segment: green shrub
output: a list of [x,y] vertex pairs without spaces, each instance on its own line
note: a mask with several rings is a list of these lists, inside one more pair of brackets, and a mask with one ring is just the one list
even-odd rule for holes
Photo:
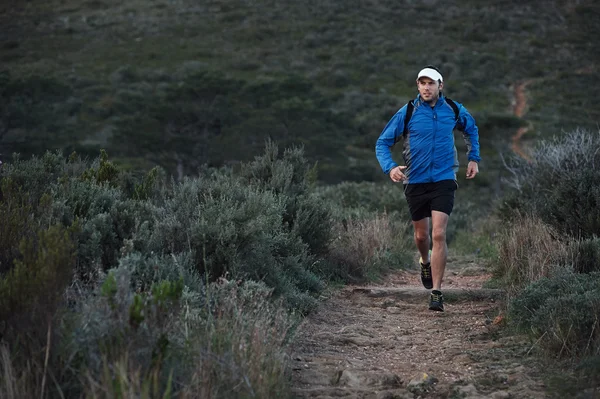
[[55,213],[60,220],[67,224],[78,221],[81,227],[80,231],[77,236],[78,248],[77,270],[79,275],[95,275],[98,270],[105,271],[118,265],[119,254],[125,240],[132,238],[139,225],[152,220],[154,213],[154,207],[147,202],[124,198],[122,191],[105,183],[98,184],[94,181],[81,180],[75,177],[64,181],[55,187]]
[[19,188],[11,178],[3,177],[0,182],[0,219],[3,221],[0,224],[0,274],[8,272],[14,265],[14,261],[19,255],[19,243],[24,239],[33,239],[36,233],[34,207],[28,195]]
[[163,280],[154,283],[143,291],[135,291],[132,282],[132,274],[125,266],[110,271],[95,291],[81,298],[64,320],[69,320],[62,332],[61,357],[54,360],[66,362],[60,365],[66,370],[63,376],[67,383],[61,388],[68,390],[71,395],[89,384],[85,377],[95,379],[102,376],[107,385],[102,388],[118,390],[119,370],[104,367],[121,362],[125,356],[139,372],[141,377],[157,372],[161,390],[165,390],[170,370],[162,367],[168,366],[172,357],[179,354],[182,342],[177,335],[180,320],[181,300],[184,290],[183,279],[173,281]]
[[[316,295],[325,285],[319,276],[330,276],[337,266],[321,261],[332,238],[331,207],[313,194],[314,172],[298,148],[280,154],[271,146],[264,156],[245,166],[239,176],[228,170],[204,169],[201,177],[167,185],[158,168],[141,178],[125,174],[103,153],[90,163],[73,154],[66,160],[60,153],[6,165],[2,172],[0,211],[0,257],[2,264],[0,299],[4,318],[14,323],[14,331],[36,319],[36,345],[29,345],[33,367],[26,373],[23,367],[26,352],[9,353],[2,363],[3,370],[30,380],[24,385],[13,379],[0,388],[16,387],[22,394],[29,385],[37,397],[44,388],[51,395],[64,397],[177,394],[192,396],[201,391],[211,397],[286,396],[283,349],[290,323],[286,310],[305,314],[316,306]],[[48,369],[52,370],[53,386],[40,384],[44,371],[40,356],[49,352]],[[205,284],[214,280],[228,287],[221,297],[219,286],[207,289]],[[2,324],[4,337],[13,345],[18,338]],[[52,330],[51,346],[46,345],[45,334]],[[239,385],[240,369],[247,378]],[[62,298],[68,299],[68,306],[62,306]],[[382,251],[378,259],[390,256]],[[329,271],[319,269],[327,264]]]
[[74,260],[74,247],[72,239],[68,231],[61,226],[51,226],[46,229],[39,229],[35,238],[23,238],[19,245],[19,255],[13,259],[14,265],[0,277],[0,317],[3,321],[2,325],[3,335],[9,330],[19,334],[19,328],[34,328],[36,322],[47,322],[46,317],[51,318],[63,294],[64,289],[70,281]]
[[[39,224],[49,224],[60,223],[67,227],[77,222],[79,226],[77,234],[77,270],[79,275],[95,275],[98,269],[106,270],[117,265],[118,254],[124,239],[130,238],[137,225],[152,218],[152,206],[146,202],[127,199],[122,193],[122,184],[120,170],[109,160],[107,153],[102,150],[100,156],[91,162],[83,161],[74,153],[67,160],[59,153],[48,152],[41,157],[23,161],[17,157],[15,161],[6,165],[1,171],[2,180],[1,197],[6,205],[16,212],[11,223],[3,224],[0,228],[4,233],[0,235],[0,243],[6,251],[14,251],[18,246],[19,235],[32,236],[33,233],[14,227],[20,225],[26,226],[28,219],[35,218]],[[137,197],[157,194],[156,183],[158,173],[154,172],[140,182]],[[0,271],[2,265],[10,264],[0,253]]]
[[284,200],[285,209],[282,220],[287,230],[296,232],[308,246],[312,254],[320,255],[326,252],[331,235],[330,209],[312,195],[312,186],[316,178],[315,169],[310,166],[301,148],[286,149],[281,156],[276,144],[268,140],[264,155],[256,157],[254,161],[242,166],[241,175],[252,185],[274,193]]
[[[70,224],[66,226],[56,224],[52,216],[53,211],[51,190],[42,183],[44,171],[51,176],[57,172],[57,157],[51,153],[41,159],[35,158],[29,163],[18,161],[17,166],[9,164],[2,172],[0,183],[0,289],[0,332],[7,340],[23,338],[23,344],[27,350],[36,350],[45,343],[45,333],[63,294],[64,288],[70,281],[75,259],[75,249],[73,237],[79,226]],[[30,342],[20,335],[29,330]],[[25,171],[30,171],[30,180],[26,179]],[[35,349],[27,348],[30,343]]]
[[[19,245],[19,256],[14,259],[14,267],[2,276],[1,284],[2,300],[6,301],[2,307],[2,312],[15,313],[27,313],[32,312],[29,306],[44,305],[53,305],[62,294],[61,289],[69,282],[74,260],[74,246],[68,232],[61,226],[51,226],[47,229],[40,229],[35,239],[23,238]],[[46,295],[45,299],[38,301],[38,295]],[[8,320],[4,316],[2,320]]]
[[[161,281],[169,281],[174,282],[182,279],[187,287],[198,290],[202,289],[203,280],[195,269],[194,264],[193,253],[190,251],[177,254],[161,255],[153,254],[145,255],[138,252],[123,253],[119,260],[119,267],[123,267],[130,271],[132,289],[137,292],[145,292],[154,284]],[[125,243],[124,247],[131,247],[131,240]]]
[[510,303],[509,314],[517,326],[530,333],[543,350],[556,357],[569,358],[579,358],[583,356],[597,354],[600,349],[600,330],[599,326],[600,312],[600,273],[582,274],[575,274],[566,269],[557,272],[551,278],[544,277],[530,285]]
[[[28,160],[22,160],[17,154],[13,161],[4,165],[0,169],[0,177],[9,185],[1,190],[13,190],[21,191],[23,195],[22,200],[32,206],[32,211],[36,212],[35,216],[39,216],[44,213],[46,209],[38,211],[37,205],[44,194],[48,194],[50,190],[50,184],[57,181],[64,173],[65,161],[63,156],[59,153],[46,152],[42,157],[33,157]],[[0,200],[4,196],[7,201],[11,193],[0,194]]]
[[115,187],[118,184],[120,171],[114,163],[108,160],[108,155],[105,150],[102,149],[96,165],[92,165],[92,167],[84,171],[81,176],[81,179],[85,181],[93,181],[98,184],[107,183]]
[[323,284],[310,270],[313,259],[299,235],[287,229],[283,221],[286,197],[259,189],[229,175],[217,174],[213,178],[201,179],[186,179],[181,183],[174,186],[171,197],[166,199],[164,206],[157,212],[155,225],[141,231],[133,238],[134,246],[144,253],[171,254],[190,252],[194,258],[194,264],[201,273],[207,273],[209,281],[213,281],[222,276],[235,279],[262,281],[289,300],[291,306],[306,312],[316,304],[310,293],[321,291]]

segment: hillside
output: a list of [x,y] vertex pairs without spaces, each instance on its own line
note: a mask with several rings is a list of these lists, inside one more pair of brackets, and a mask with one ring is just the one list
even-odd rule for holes
[[[498,152],[509,152],[510,138],[520,126],[531,125],[524,140],[554,135],[576,126],[595,127],[600,117],[598,108],[589,106],[599,86],[598,54],[589,38],[597,35],[600,7],[590,0],[573,3],[558,0],[529,2],[494,0],[482,7],[480,2],[402,1],[190,1],[93,0],[84,2],[68,0],[7,2],[1,6],[0,58],[3,72],[0,148],[6,160],[14,150],[28,156],[53,147],[95,156],[101,147],[129,167],[146,169],[158,163],[175,175],[193,173],[203,164],[217,166],[250,159],[262,150],[265,138],[273,138],[282,145],[303,144],[310,159],[319,162],[319,176],[325,181],[382,179],[371,148],[388,118],[414,94],[414,73],[427,62],[439,65],[446,77],[446,94],[464,103],[479,120],[483,154],[489,182],[496,180]],[[521,118],[513,116],[513,89],[522,82],[527,82],[528,112]]]

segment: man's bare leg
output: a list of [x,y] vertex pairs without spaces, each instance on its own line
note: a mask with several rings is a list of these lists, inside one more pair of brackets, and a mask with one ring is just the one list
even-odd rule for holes
[[445,213],[437,211],[432,211],[432,235],[433,243],[431,260],[431,264],[433,284],[433,290],[441,290],[441,286],[445,270],[447,259],[447,255],[446,230],[449,216]]
[[414,237],[415,243],[419,252],[421,256],[422,261],[426,264],[430,261],[429,256],[430,243],[429,226],[429,222],[430,218],[425,218],[418,221],[413,221],[414,233]]

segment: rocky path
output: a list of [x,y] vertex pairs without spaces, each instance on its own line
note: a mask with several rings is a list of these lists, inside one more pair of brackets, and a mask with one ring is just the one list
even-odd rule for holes
[[[523,118],[527,108],[526,87],[535,81],[533,78],[519,83],[514,86],[514,101],[513,112],[516,117]],[[525,126],[520,127],[511,139],[511,149],[519,156],[529,161],[530,159],[522,144],[522,137],[531,129],[531,125],[529,123]]]
[[527,355],[532,345],[522,338],[502,336],[502,291],[481,288],[490,276],[471,259],[462,257],[449,257],[444,290],[446,312],[432,312],[427,309],[428,291],[421,286],[417,272],[397,272],[387,277],[385,283],[371,286],[348,286],[327,301],[300,325],[292,350],[294,395],[299,398],[367,398],[382,399],[405,398],[546,398],[534,359]]

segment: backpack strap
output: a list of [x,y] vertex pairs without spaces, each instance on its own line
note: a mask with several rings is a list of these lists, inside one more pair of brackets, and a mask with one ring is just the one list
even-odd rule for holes
[[459,116],[459,110],[457,105],[454,101],[449,98],[445,98],[446,101],[450,106],[453,110],[455,115],[455,122],[458,122]]
[[[407,104],[406,114],[404,120],[404,128],[402,133],[402,137],[405,137],[408,132],[408,124],[412,116],[414,109],[414,105],[413,100],[410,100]],[[395,140],[397,141],[400,139],[398,138]]]

